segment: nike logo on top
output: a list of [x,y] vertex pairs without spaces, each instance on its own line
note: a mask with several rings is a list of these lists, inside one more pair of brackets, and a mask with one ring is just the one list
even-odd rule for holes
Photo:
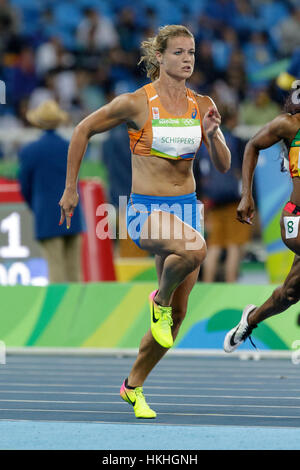
[[156,319],[154,312],[154,305],[152,302],[152,319],[155,324],[159,319]]
[[136,400],[134,401],[132,401],[126,392],[126,389],[125,391],[126,397],[127,397],[129,401],[132,405],[133,406],[135,406],[136,402]]

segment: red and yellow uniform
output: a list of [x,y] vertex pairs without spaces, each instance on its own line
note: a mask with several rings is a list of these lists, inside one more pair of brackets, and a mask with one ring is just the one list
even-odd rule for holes
[[289,162],[290,174],[292,178],[298,176],[300,176],[300,129],[299,129],[296,135],[291,144],[289,152]]

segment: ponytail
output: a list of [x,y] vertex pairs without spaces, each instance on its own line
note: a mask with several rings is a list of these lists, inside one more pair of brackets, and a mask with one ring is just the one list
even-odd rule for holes
[[156,37],[152,37],[154,38],[149,38],[141,43],[141,48],[144,54],[141,58],[138,64],[139,65],[143,64],[147,74],[147,77],[151,79],[152,82],[158,78],[160,73],[160,65],[156,57],[157,46],[156,41]]

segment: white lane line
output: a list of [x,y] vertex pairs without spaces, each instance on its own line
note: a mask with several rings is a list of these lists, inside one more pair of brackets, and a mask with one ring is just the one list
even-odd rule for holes
[[252,396],[246,395],[248,396],[242,395],[214,395],[192,394],[186,394],[182,395],[174,394],[165,394],[147,393],[147,396],[160,396],[165,397],[188,398],[195,398],[226,399],[252,399],[256,400],[261,399],[287,400],[291,399],[292,400],[300,400],[300,396],[296,397],[278,396]]
[[[196,356],[181,356],[179,355],[171,357],[170,353],[164,357],[162,365],[166,366],[171,365],[175,366],[184,364],[201,364],[205,366],[219,366],[232,367],[236,365],[246,364],[250,367],[255,363],[255,366],[266,364],[272,366],[284,365],[290,361],[290,356],[279,358],[259,356],[265,351],[250,351],[244,351],[234,357],[223,353],[217,358],[202,355]],[[58,363],[65,364],[105,364],[109,363],[114,364],[132,362],[138,353],[138,349],[131,351],[131,355],[121,354],[109,354],[105,356],[98,355],[91,355],[87,356],[83,354],[82,356],[62,355],[50,355],[45,354],[37,355],[24,354],[18,356],[10,353],[7,348],[7,358],[12,364],[27,363],[38,364],[42,362],[46,364],[54,364]],[[250,360],[241,360],[241,355],[248,359]],[[254,357],[260,360],[253,360]]]
[[[300,406],[282,405],[265,405],[233,404],[215,404],[183,403],[151,402],[151,406],[162,406],[185,407],[194,407],[207,408],[211,407],[216,408],[229,408],[236,407],[253,409],[260,408],[268,408],[289,409],[300,409]],[[83,405],[87,404],[100,405],[125,405],[120,401],[88,401],[54,400],[23,400],[9,399],[0,400],[0,403],[36,403],[59,404],[74,404]],[[19,408],[15,408],[16,412]],[[298,417],[300,420],[300,413]],[[58,409],[53,411],[59,411]],[[296,418],[298,416],[292,416]]]
[[[280,419],[290,419],[294,420],[296,419],[300,419],[299,417],[291,416],[264,415],[238,414],[207,413],[184,413],[178,412],[174,413],[166,412],[160,412],[159,415],[180,416],[200,416],[223,417],[238,417],[249,418]],[[73,413],[78,414],[82,413],[91,414],[131,414],[132,416],[132,412],[120,411],[89,410],[63,410],[41,409],[22,409],[0,408],[0,411],[26,412],[35,413],[43,413],[47,412],[52,413]]]
[[[242,370],[249,369],[256,369],[278,370],[278,365],[271,365],[264,363],[257,363],[257,360],[255,363],[245,365],[245,363],[232,365],[225,364],[221,366],[220,365],[216,366],[199,363],[193,365],[187,364],[167,364],[164,362],[160,363],[157,370],[163,371],[176,371],[179,369],[183,369],[189,371],[194,371],[196,367],[202,370],[208,369],[208,370],[213,368],[216,371],[233,370],[234,372],[237,368]],[[46,363],[42,362],[33,363],[29,362],[19,363],[11,363],[8,358],[5,366],[14,369],[24,369],[28,368],[37,369],[41,369],[46,367],[50,369],[63,368],[105,368],[109,369],[114,368],[118,368],[120,369],[129,364],[115,363],[83,363],[85,362],[77,363],[73,362],[67,363],[61,363],[60,361],[56,363]],[[292,369],[295,367],[290,361],[286,364],[282,365],[282,369],[284,369],[288,366]]]
[[[101,377],[105,376],[114,377],[120,377],[120,374],[116,372],[92,372],[94,371],[86,372],[56,371],[50,372],[43,369],[32,371],[26,370],[26,372],[22,369],[21,371],[27,375],[25,376],[33,376],[37,375],[48,376],[64,376],[79,377],[90,376]],[[236,373],[225,375],[230,379],[235,377],[242,378],[261,378],[265,380],[277,378],[281,377],[280,373],[276,372],[276,374],[267,374],[269,373],[258,374],[254,372],[251,374],[247,373],[243,374],[241,373]],[[185,380],[186,377],[195,377],[197,381],[202,378],[213,378],[217,380],[221,379],[220,374],[210,373],[206,373],[194,371],[194,373],[186,374],[183,370],[182,375],[182,380]],[[163,373],[162,374],[155,372],[155,379],[158,380],[161,376],[161,379],[165,381],[166,379],[174,377],[174,380],[178,381],[178,375],[180,374],[180,370],[179,372],[173,374]],[[10,375],[17,375],[15,371],[5,369],[1,369],[0,376]],[[292,380],[300,380],[300,376],[297,370],[294,375],[290,371],[284,373],[294,379]]]
[[[116,390],[110,393],[98,392],[67,391],[57,390],[46,391],[44,390],[25,390],[3,389],[5,390],[0,390],[0,394],[16,393],[17,394],[47,394],[52,395],[56,394],[73,395],[93,395],[106,394],[110,395],[116,393]],[[237,391],[237,388],[220,388],[198,387],[194,387],[198,390],[223,391]],[[174,390],[174,387],[167,387],[153,386],[148,389],[147,395],[152,394],[148,391],[151,390],[169,390]],[[262,392],[261,388],[255,389],[251,388],[247,388],[238,390],[241,392]],[[299,394],[299,389],[278,389],[277,387],[276,392],[290,392],[294,391],[295,393]],[[101,389],[106,388],[119,390],[120,386],[111,385],[107,386],[101,385]],[[181,389],[186,391],[186,387],[176,387],[176,390]],[[178,397],[185,396],[187,395],[178,394]],[[218,397],[221,395],[211,395],[214,397]],[[271,392],[268,390],[264,389],[264,392]],[[28,386],[35,386],[30,384],[31,385],[25,384]],[[35,384],[36,386],[40,386],[40,384]],[[167,396],[166,394],[162,394],[162,396]],[[243,397],[243,395],[238,395],[239,397]],[[298,398],[298,396],[294,397],[289,398]],[[95,386],[99,389],[99,385]],[[9,384],[12,385],[17,385],[15,384]],[[282,398],[282,395],[279,396]]]
[[[182,374],[185,376],[203,376],[210,375],[218,377],[219,376],[241,376],[245,377],[258,376],[268,376],[288,374],[292,375],[299,376],[299,372],[293,368],[289,369],[286,368],[282,369],[277,368],[273,371],[269,369],[267,371],[254,369],[256,370],[248,371],[235,369],[231,371],[211,369],[195,368],[190,369],[184,368],[178,368],[171,370],[169,369],[165,371],[156,369],[154,375],[160,377],[178,377],[178,374]],[[55,367],[48,367],[44,366],[38,367],[10,367],[7,363],[4,367],[0,365],[0,375],[5,372],[17,374],[22,373],[41,373],[45,372],[52,373],[72,373],[72,372],[81,374],[84,373],[105,373],[109,375],[115,375],[124,373],[124,370],[128,370],[132,365],[117,368],[111,367],[67,367],[63,368],[58,365]]]
[[[0,382],[0,386],[11,386],[34,387],[50,387],[89,388],[110,388],[108,389],[115,388],[119,389],[122,381],[117,385],[115,384],[96,384],[69,382],[71,383],[57,383],[41,382],[37,383],[11,382]],[[160,386],[153,385],[153,383],[161,383],[161,380],[155,380],[151,379],[148,384],[146,384],[145,388],[150,389],[158,388],[164,390],[170,389],[175,390],[173,388],[187,390],[187,384],[192,387],[197,389],[222,390],[227,390],[227,388],[217,388],[205,387],[203,383],[199,385],[192,381],[184,381],[185,386],[168,386],[167,384]],[[263,382],[247,382],[247,385],[258,385],[263,386],[264,390],[270,384],[269,380],[267,384]],[[236,382],[230,381],[231,385],[235,385],[239,386],[245,384],[245,382]],[[233,387],[235,388],[230,388],[230,390],[241,391],[248,389]],[[289,387],[287,390],[299,392],[299,388],[294,389]],[[276,379],[276,387],[278,384],[278,379]],[[260,386],[260,388],[254,390],[262,391]],[[288,384],[292,383],[289,379]],[[218,383],[222,383],[222,381],[218,381]],[[285,390],[284,388],[279,390]]]
[[[163,394],[155,393],[151,393],[146,393],[147,397],[158,397],[183,399],[186,400],[186,398],[208,398],[212,400],[219,399],[230,399],[251,400],[300,400],[299,396],[295,397],[287,396],[263,396],[241,395],[221,395],[189,394],[173,394],[161,393]],[[85,393],[89,395],[110,396],[120,396],[116,392],[112,393],[108,392],[96,392],[92,393]],[[68,392],[57,392],[60,394],[68,394]],[[45,393],[49,393],[53,394],[53,392],[42,392]],[[4,391],[0,393],[9,393]],[[77,394],[76,392],[72,392],[72,394]],[[34,393],[42,393],[38,391]],[[0,401],[7,401],[1,399]],[[80,393],[84,395],[84,392]],[[19,401],[18,399],[13,401]],[[31,393],[30,391],[26,393]]]
[[[185,427],[189,428],[190,427],[203,427],[218,428],[226,426],[229,424],[215,424],[203,423],[199,424],[191,423],[190,424],[184,423],[176,424],[168,422],[157,421],[156,419],[148,419],[146,423],[145,420],[141,419],[134,422],[114,421],[100,420],[96,420],[90,419],[88,420],[77,417],[76,421],[72,420],[68,420],[64,418],[63,420],[55,419],[33,419],[1,418],[0,416],[0,421],[6,422],[23,423],[34,423],[38,425],[38,423],[63,423],[70,424],[68,423],[77,424],[100,424],[134,426],[139,426],[147,424],[147,426],[167,426],[180,428]],[[271,428],[274,429],[290,429],[299,430],[299,427],[296,425],[286,425],[272,424],[272,426],[262,424],[258,425],[254,423],[247,423],[247,427],[254,428],[263,428],[267,430]],[[245,428],[245,424],[236,424],[232,425],[229,425],[229,427],[240,428]]]

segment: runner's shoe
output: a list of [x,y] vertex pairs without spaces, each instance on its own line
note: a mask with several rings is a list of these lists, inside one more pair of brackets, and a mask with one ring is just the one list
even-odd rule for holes
[[154,298],[157,291],[153,291],[149,296],[150,307],[151,321],[151,330],[153,338],[164,348],[171,348],[173,345],[173,339],[172,332],[171,328],[173,324],[172,315],[172,307],[161,306],[155,303]]
[[156,418],[156,412],[150,408],[146,402],[143,392],[143,387],[137,387],[133,389],[126,387],[126,379],[122,385],[120,391],[120,395],[123,400],[132,405],[135,413],[136,418]]
[[257,327],[257,325],[251,326],[249,325],[247,320],[249,315],[256,307],[255,305],[249,305],[245,307],[242,315],[240,323],[235,327],[229,331],[225,337],[224,342],[224,351],[228,353],[232,352],[249,337],[252,345],[256,348],[256,347],[251,338],[251,334],[253,329]]

